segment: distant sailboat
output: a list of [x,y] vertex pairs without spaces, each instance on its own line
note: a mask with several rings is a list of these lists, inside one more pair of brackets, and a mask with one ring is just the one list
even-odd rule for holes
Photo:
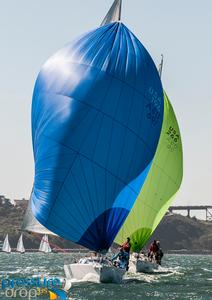
[[11,249],[8,238],[8,234],[7,234],[3,244],[2,251],[7,253],[11,253]]
[[17,247],[16,251],[17,249],[17,252],[21,253],[25,253],[25,248],[23,242],[23,236],[22,233],[18,241]]
[[29,202],[23,221],[22,226],[22,230],[24,230],[31,233],[31,232],[36,233],[44,234],[44,235],[41,241],[39,249],[40,252],[48,253],[52,252],[51,248],[48,241],[48,234],[55,235],[54,233],[50,231],[46,228],[40,224],[34,216],[31,209],[31,196]]
[[49,236],[45,234],[42,239],[40,244],[39,251],[42,252],[46,253],[50,253],[52,252],[51,248],[49,244],[48,237]]

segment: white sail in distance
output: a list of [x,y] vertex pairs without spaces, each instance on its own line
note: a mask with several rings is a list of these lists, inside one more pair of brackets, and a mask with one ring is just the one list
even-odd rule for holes
[[21,253],[25,253],[25,248],[23,242],[23,236],[22,233],[18,241],[17,247],[16,251],[17,249],[17,252]]
[[52,251],[50,245],[49,246],[48,236],[49,235],[45,234],[42,239],[40,245],[39,250],[40,252],[49,253]]
[[5,252],[10,253],[11,252],[11,248],[9,243],[8,234],[7,234],[3,244],[2,251]]

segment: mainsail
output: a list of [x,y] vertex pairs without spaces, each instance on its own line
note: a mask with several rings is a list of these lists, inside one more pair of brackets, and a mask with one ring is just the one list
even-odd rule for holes
[[149,173],[141,192],[125,222],[118,234],[115,240],[116,243],[121,244],[126,238],[126,236],[131,236],[132,250],[136,251],[140,251],[150,237],[171,204],[171,203],[181,184],[183,172],[183,161],[182,146],[180,132],[177,120],[171,104],[165,92],[164,93],[164,117],[161,134],[157,150]]
[[25,250],[23,242],[23,236],[22,233],[18,241],[17,248],[17,252],[24,253],[25,253]]
[[101,24],[101,26],[114,22],[120,21],[121,17],[122,0],[115,0],[113,4],[105,17]]
[[40,252],[49,253],[52,251],[50,246],[49,243],[48,239],[48,235],[45,234],[42,238],[39,249]]
[[11,248],[9,243],[8,234],[6,236],[2,247],[2,251],[5,252],[10,253],[11,252]]
[[31,197],[30,199],[27,208],[27,209],[24,216],[21,229],[25,231],[43,234],[48,234],[55,235],[54,233],[50,231],[38,222],[36,218],[34,216],[31,209]]
[[[37,79],[33,94],[32,115],[32,133],[35,164],[35,177],[31,205],[33,214],[42,225],[60,236],[96,251],[107,250],[110,246],[131,209],[141,190],[152,163],[160,135],[163,117],[163,92],[161,82],[156,68],[149,54],[140,42],[125,25],[119,22],[115,22],[96,29],[75,40],[62,49],[47,61],[41,70]],[[114,8],[120,8],[121,1],[115,1]],[[105,23],[110,19],[108,14]],[[111,21],[115,19],[116,13]]]

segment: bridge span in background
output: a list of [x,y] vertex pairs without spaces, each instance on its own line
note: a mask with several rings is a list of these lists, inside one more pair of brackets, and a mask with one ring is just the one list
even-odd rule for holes
[[196,206],[171,206],[169,207],[169,211],[173,213],[175,211],[187,211],[187,217],[191,217],[190,212],[194,210],[199,211],[205,211],[205,220],[208,221],[212,221],[212,206],[208,206],[206,205],[202,206],[198,206],[194,205]]

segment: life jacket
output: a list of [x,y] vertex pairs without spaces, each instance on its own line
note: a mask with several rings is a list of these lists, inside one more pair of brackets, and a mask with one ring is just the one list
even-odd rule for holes
[[131,244],[128,242],[126,242],[120,247],[123,248],[124,251],[128,253],[129,253],[131,248]]
[[159,249],[157,245],[158,244],[152,243],[150,247],[150,251],[154,253],[156,253]]

